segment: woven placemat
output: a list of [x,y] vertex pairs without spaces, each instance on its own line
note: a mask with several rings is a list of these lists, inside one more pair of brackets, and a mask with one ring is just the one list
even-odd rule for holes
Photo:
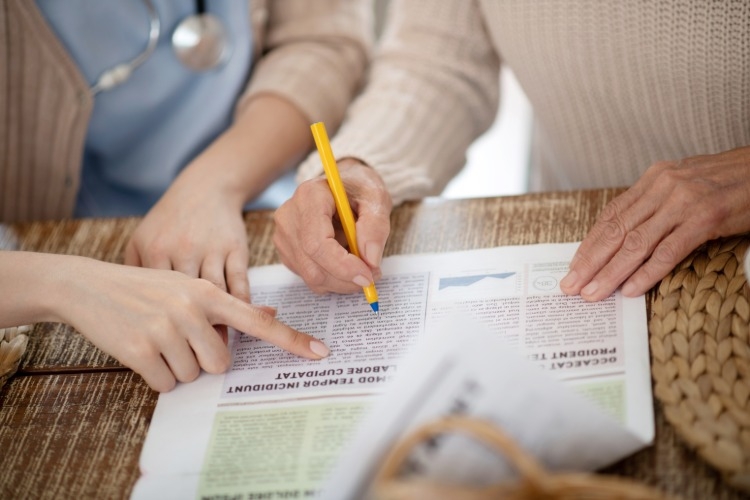
[[665,417],[676,429],[678,435],[708,463],[720,471],[729,484],[750,492],[750,350],[748,334],[750,327],[749,290],[743,269],[744,254],[750,245],[750,234],[737,237],[716,240],[701,246],[673,270],[661,283],[652,306],[652,317],[649,324],[654,394],[663,406]]
[[25,324],[25,326],[6,328],[0,329],[0,390],[7,381],[17,370],[28,343],[28,335],[31,330],[31,326]]

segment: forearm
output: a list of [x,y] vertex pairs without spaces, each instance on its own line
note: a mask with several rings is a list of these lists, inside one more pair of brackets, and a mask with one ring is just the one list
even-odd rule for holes
[[295,106],[284,99],[271,94],[262,94],[256,96],[244,106],[231,127],[225,132],[187,167],[175,182],[176,186],[186,182],[199,189],[217,193],[241,210],[242,206],[259,194],[286,170],[299,161],[312,148],[312,138],[306,118]]
[[16,326],[38,322],[56,322],[63,321],[61,309],[66,301],[72,301],[69,277],[72,273],[78,275],[88,259],[80,257],[15,251],[1,251],[0,257],[0,327]]
[[241,112],[247,104],[259,95],[270,93],[284,98],[297,107],[310,122],[323,121],[331,134],[338,128],[350,103],[363,79],[373,35],[371,0],[316,0],[312,2],[305,0],[275,0],[268,5],[268,21],[261,45],[263,56],[254,61],[252,75],[247,88],[237,103],[237,113]]
[[[408,199],[437,194],[465,163],[465,152],[470,143],[491,124],[497,110],[499,59],[483,27],[479,10],[473,3],[456,0],[441,2],[438,9],[430,0],[394,3],[388,26],[372,64],[367,87],[351,106],[341,130],[332,140],[332,147],[338,159],[349,157],[356,158],[375,169],[383,179],[395,204]],[[315,177],[323,170],[319,160],[313,153],[299,168],[298,182]]]

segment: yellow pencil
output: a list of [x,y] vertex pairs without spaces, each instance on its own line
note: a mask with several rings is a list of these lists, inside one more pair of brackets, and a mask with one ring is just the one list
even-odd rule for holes
[[[311,125],[312,134],[323,165],[328,184],[332,193],[348,244],[350,252],[360,258],[357,243],[355,221],[343,184],[341,180],[325,127],[322,121]],[[373,282],[363,289],[365,297],[375,313],[379,312],[378,295]]]

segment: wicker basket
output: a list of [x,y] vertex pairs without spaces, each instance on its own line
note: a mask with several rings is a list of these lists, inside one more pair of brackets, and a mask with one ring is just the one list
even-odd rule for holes
[[[656,490],[623,478],[590,473],[565,473],[553,474],[544,470],[537,461],[522,449],[495,425],[484,421],[460,417],[448,417],[424,425],[399,442],[386,457],[372,485],[368,498],[375,500],[408,500],[421,499],[482,500],[503,498],[511,500],[540,499],[568,500],[583,499],[661,500],[671,498]],[[446,432],[458,432],[465,433],[491,447],[507,458],[511,465],[515,467],[521,477],[516,482],[498,484],[480,488],[436,483],[415,477],[399,478],[398,473],[414,446]]]
[[728,483],[746,491],[750,491],[750,347],[749,343],[750,311],[748,286],[743,270],[743,260],[750,242],[750,235],[711,241],[697,249],[660,283],[652,308],[652,318],[649,325],[651,335],[652,371],[655,397],[662,403],[667,421],[676,428],[677,434],[707,462],[721,472]]
[[0,390],[10,377],[16,372],[26,348],[28,341],[28,335],[32,327],[28,326],[15,327],[0,329]]

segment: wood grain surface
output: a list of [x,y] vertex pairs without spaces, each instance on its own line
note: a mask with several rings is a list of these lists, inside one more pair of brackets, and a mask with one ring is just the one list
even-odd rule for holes
[[[0,498],[127,498],[138,475],[137,462],[157,397],[138,376],[90,344],[70,327],[57,324],[37,324],[31,335],[30,345],[18,374],[0,391]],[[512,197],[465,200],[428,199],[398,206],[391,217],[391,234],[385,255],[452,251],[504,245],[581,241],[601,210],[621,189],[534,194]],[[627,476],[686,499],[736,499],[744,496],[723,483],[719,475],[681,444],[656,403],[656,444],[608,468],[605,472]],[[124,247],[139,220],[130,218],[0,225],[0,248],[81,255],[121,264]],[[272,243],[273,225],[272,211],[246,213],[251,267],[279,262]]]
[[127,498],[139,474],[138,459],[156,403],[157,395],[132,371],[55,375],[16,376],[0,394],[0,499]]

